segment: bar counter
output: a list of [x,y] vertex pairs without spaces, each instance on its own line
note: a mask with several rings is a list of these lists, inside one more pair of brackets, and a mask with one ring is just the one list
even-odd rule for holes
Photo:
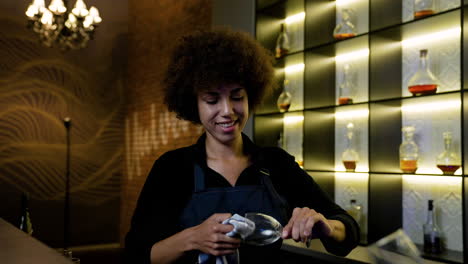
[[0,217],[0,263],[5,264],[72,264],[72,262],[51,248],[47,246],[33,237],[23,232]]

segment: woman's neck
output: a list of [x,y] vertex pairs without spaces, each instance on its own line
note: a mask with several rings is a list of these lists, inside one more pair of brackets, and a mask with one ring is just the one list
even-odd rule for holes
[[211,136],[207,135],[205,144],[207,157],[209,159],[217,159],[221,158],[226,159],[238,157],[244,155],[243,150],[243,141],[242,136],[237,137],[236,139],[228,143],[222,143],[218,141]]

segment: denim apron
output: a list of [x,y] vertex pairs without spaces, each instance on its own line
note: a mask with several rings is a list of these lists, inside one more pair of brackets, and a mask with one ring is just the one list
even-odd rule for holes
[[[265,169],[254,169],[260,178],[260,185],[247,185],[230,187],[206,188],[205,183],[205,174],[199,164],[194,164],[194,190],[191,199],[181,214],[180,223],[183,229],[198,225],[215,213],[225,213],[238,214],[242,216],[249,212],[261,213],[269,215],[278,220],[283,226],[287,224],[287,203],[275,190],[271,181],[269,172]],[[281,246],[282,239],[270,246],[258,247],[246,245],[242,244],[239,251],[240,255],[241,263],[248,263],[242,260],[243,252],[259,253],[266,249],[279,249]]]

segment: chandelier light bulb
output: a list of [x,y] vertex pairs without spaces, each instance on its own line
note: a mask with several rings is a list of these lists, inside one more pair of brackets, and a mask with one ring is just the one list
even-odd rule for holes
[[61,15],[61,14],[65,13],[67,9],[64,5],[63,1],[61,0],[52,0],[48,8],[49,10],[55,14]]
[[73,29],[75,28],[77,23],[77,19],[76,19],[75,15],[71,14],[69,14],[68,19],[65,23],[66,27],[70,28],[68,29]]
[[39,14],[39,7],[34,5],[35,4],[30,4],[26,12],[26,14],[29,18],[33,18],[34,16]]
[[45,1],[43,0],[34,0],[32,4],[33,5],[37,7],[38,7],[39,10],[41,10],[41,8],[45,8]]
[[91,8],[89,10],[89,15],[92,19],[93,17],[93,23],[95,24],[99,24],[102,20],[100,16],[99,17],[99,12],[97,8],[93,6],[91,6]]
[[51,26],[53,21],[53,14],[48,9],[44,9],[43,12],[41,19],[41,23],[45,25]]
[[86,9],[86,5],[83,0],[77,0],[73,9],[72,8],[72,13],[77,17],[81,17],[79,18],[86,17],[89,13],[90,12]]

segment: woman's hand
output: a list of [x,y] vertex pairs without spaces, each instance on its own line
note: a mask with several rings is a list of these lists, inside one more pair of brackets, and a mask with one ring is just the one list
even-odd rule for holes
[[323,215],[310,208],[305,207],[303,208],[294,208],[292,216],[288,223],[283,229],[282,238],[285,239],[291,238],[297,242],[298,241],[306,242],[309,239],[328,237],[332,236],[333,231],[333,227],[330,220],[326,219]]
[[198,250],[211,255],[217,256],[230,254],[235,252],[235,251],[240,245],[241,240],[238,238],[234,238],[226,236],[226,233],[232,231],[234,227],[232,225],[222,224],[222,222],[233,215],[226,213],[224,214],[214,214],[199,225],[191,228],[191,235],[189,239],[190,246],[192,250]]

